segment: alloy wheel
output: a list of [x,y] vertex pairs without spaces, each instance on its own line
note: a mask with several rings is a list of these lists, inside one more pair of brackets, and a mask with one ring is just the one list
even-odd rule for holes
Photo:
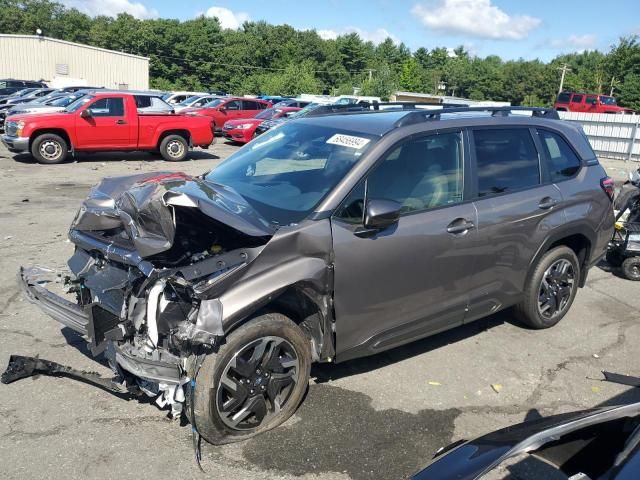
[[550,319],[563,313],[566,309],[570,301],[573,291],[575,283],[575,271],[571,262],[565,259],[559,259],[546,269],[543,275],[539,291],[538,300],[538,312],[545,318]]
[[232,429],[244,431],[255,429],[279,413],[288,401],[296,383],[300,372],[298,356],[293,346],[285,339],[275,336],[266,336],[249,343],[234,355],[223,370],[217,391],[216,408],[219,416],[226,426]]

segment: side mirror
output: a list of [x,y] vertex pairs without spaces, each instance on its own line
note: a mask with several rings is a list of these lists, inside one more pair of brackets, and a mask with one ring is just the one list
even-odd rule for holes
[[402,205],[396,201],[379,199],[368,200],[365,210],[364,221],[365,230],[383,230],[397,223],[399,219]]
[[84,110],[80,112],[80,117],[86,119],[92,117],[92,114],[89,108]]

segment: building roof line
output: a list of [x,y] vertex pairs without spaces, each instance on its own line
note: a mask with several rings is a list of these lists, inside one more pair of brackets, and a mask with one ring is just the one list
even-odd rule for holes
[[50,37],[34,35],[18,34],[0,34],[0,39],[4,37],[13,38],[24,38],[41,40],[45,40],[53,42],[58,43],[75,46],[83,48],[91,49],[108,53],[131,57],[140,59],[149,60],[149,57],[141,56],[119,51],[106,49],[89,45],[67,41]]

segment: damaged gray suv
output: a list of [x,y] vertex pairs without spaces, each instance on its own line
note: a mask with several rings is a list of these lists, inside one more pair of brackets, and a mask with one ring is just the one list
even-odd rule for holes
[[[103,354],[117,375],[110,382],[127,391],[145,392],[185,413],[206,440],[217,444],[242,440],[280,424],[293,414],[305,394],[313,362],[339,362],[370,355],[473,321],[509,307],[519,319],[532,328],[550,328],[566,315],[589,270],[604,254],[613,230],[612,184],[579,127],[558,120],[555,112],[542,109],[469,108],[429,110],[409,109],[329,115],[289,122],[254,140],[210,172],[196,178],[180,173],[153,173],[104,179],[83,202],[68,234],[76,249],[63,275],[37,267],[22,267],[18,278],[30,299],[56,320],[87,337],[94,355]],[[57,294],[52,290],[63,283],[66,291]]]

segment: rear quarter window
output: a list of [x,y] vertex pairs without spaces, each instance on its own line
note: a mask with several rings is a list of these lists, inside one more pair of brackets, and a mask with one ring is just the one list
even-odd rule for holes
[[547,158],[548,168],[552,181],[556,182],[564,180],[573,176],[580,170],[581,162],[579,158],[563,137],[553,132],[545,130],[538,130],[539,135]]
[[565,92],[563,92],[559,94],[557,100],[558,103],[568,103],[570,99],[571,95],[572,94]]

